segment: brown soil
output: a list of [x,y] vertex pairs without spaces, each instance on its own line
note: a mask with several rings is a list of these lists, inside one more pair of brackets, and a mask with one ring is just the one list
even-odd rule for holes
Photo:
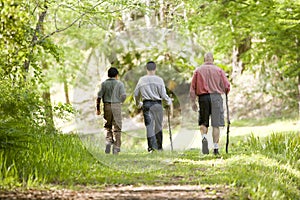
[[228,187],[223,186],[205,187],[185,185],[180,186],[171,185],[167,186],[144,186],[138,187],[128,186],[116,187],[112,187],[101,189],[95,189],[73,190],[66,189],[56,190],[35,190],[31,189],[27,190],[0,191],[0,199],[31,199],[36,200],[41,199],[45,200],[56,199],[56,200],[63,199],[77,199],[81,200],[88,199],[98,199],[137,200],[143,200],[172,199],[189,199],[193,200],[202,199],[225,199],[230,190]]

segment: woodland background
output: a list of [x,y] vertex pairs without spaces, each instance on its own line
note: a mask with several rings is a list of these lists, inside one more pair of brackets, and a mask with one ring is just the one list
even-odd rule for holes
[[[120,78],[125,84],[128,97],[124,105],[124,118],[134,119],[141,114],[133,103],[132,92],[139,77],[145,73],[145,63],[149,60],[155,61],[158,66],[157,74],[163,77],[169,94],[174,98],[174,107],[173,122],[175,126],[180,124],[183,117],[191,116],[195,118],[191,111],[187,94],[193,71],[203,63],[203,55],[209,51],[214,53],[215,61],[227,74],[232,86],[229,96],[230,119],[237,124],[243,120],[247,122],[255,120],[262,125],[271,121],[289,119],[295,120],[299,125],[300,103],[300,2],[296,0],[182,0],[161,0],[157,1],[145,0],[70,0],[64,1],[42,0],[0,0],[1,15],[0,24],[0,82],[0,149],[2,185],[29,185],[30,181],[41,181],[40,177],[48,183],[61,182],[62,178],[52,178],[51,172],[41,172],[37,166],[45,155],[41,153],[41,157],[31,154],[38,148],[40,152],[47,152],[53,156],[48,150],[59,144],[61,133],[92,133],[99,125],[99,119],[95,115],[95,99],[100,83],[106,79],[107,69],[112,65],[120,70]],[[294,142],[293,162],[298,166],[299,143]],[[49,138],[56,138],[52,146],[34,146],[38,141],[44,144]],[[197,128],[194,122],[184,126]],[[299,138],[299,130],[295,130],[295,139]],[[294,194],[299,194],[299,189]]]

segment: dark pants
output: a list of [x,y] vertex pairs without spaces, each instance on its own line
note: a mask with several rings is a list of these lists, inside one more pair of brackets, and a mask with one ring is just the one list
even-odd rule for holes
[[162,130],[163,114],[163,110],[162,106],[161,101],[147,101],[147,100],[143,102],[143,110],[144,122],[146,127],[148,146],[148,151],[155,149],[162,150],[162,145],[163,137]]

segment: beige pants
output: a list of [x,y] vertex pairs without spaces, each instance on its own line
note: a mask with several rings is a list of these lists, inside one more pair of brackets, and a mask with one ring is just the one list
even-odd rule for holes
[[121,145],[121,135],[122,123],[121,108],[121,104],[117,103],[109,104],[111,103],[104,103],[104,116],[105,122],[104,127],[106,130],[106,141],[114,144],[114,147],[120,149]]

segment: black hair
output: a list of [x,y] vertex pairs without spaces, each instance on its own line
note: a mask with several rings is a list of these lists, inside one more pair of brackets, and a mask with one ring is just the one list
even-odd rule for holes
[[108,77],[112,78],[117,76],[119,74],[118,70],[114,67],[111,67],[108,71]]
[[154,71],[156,69],[156,65],[153,61],[149,61],[146,65],[147,70],[150,71]]

